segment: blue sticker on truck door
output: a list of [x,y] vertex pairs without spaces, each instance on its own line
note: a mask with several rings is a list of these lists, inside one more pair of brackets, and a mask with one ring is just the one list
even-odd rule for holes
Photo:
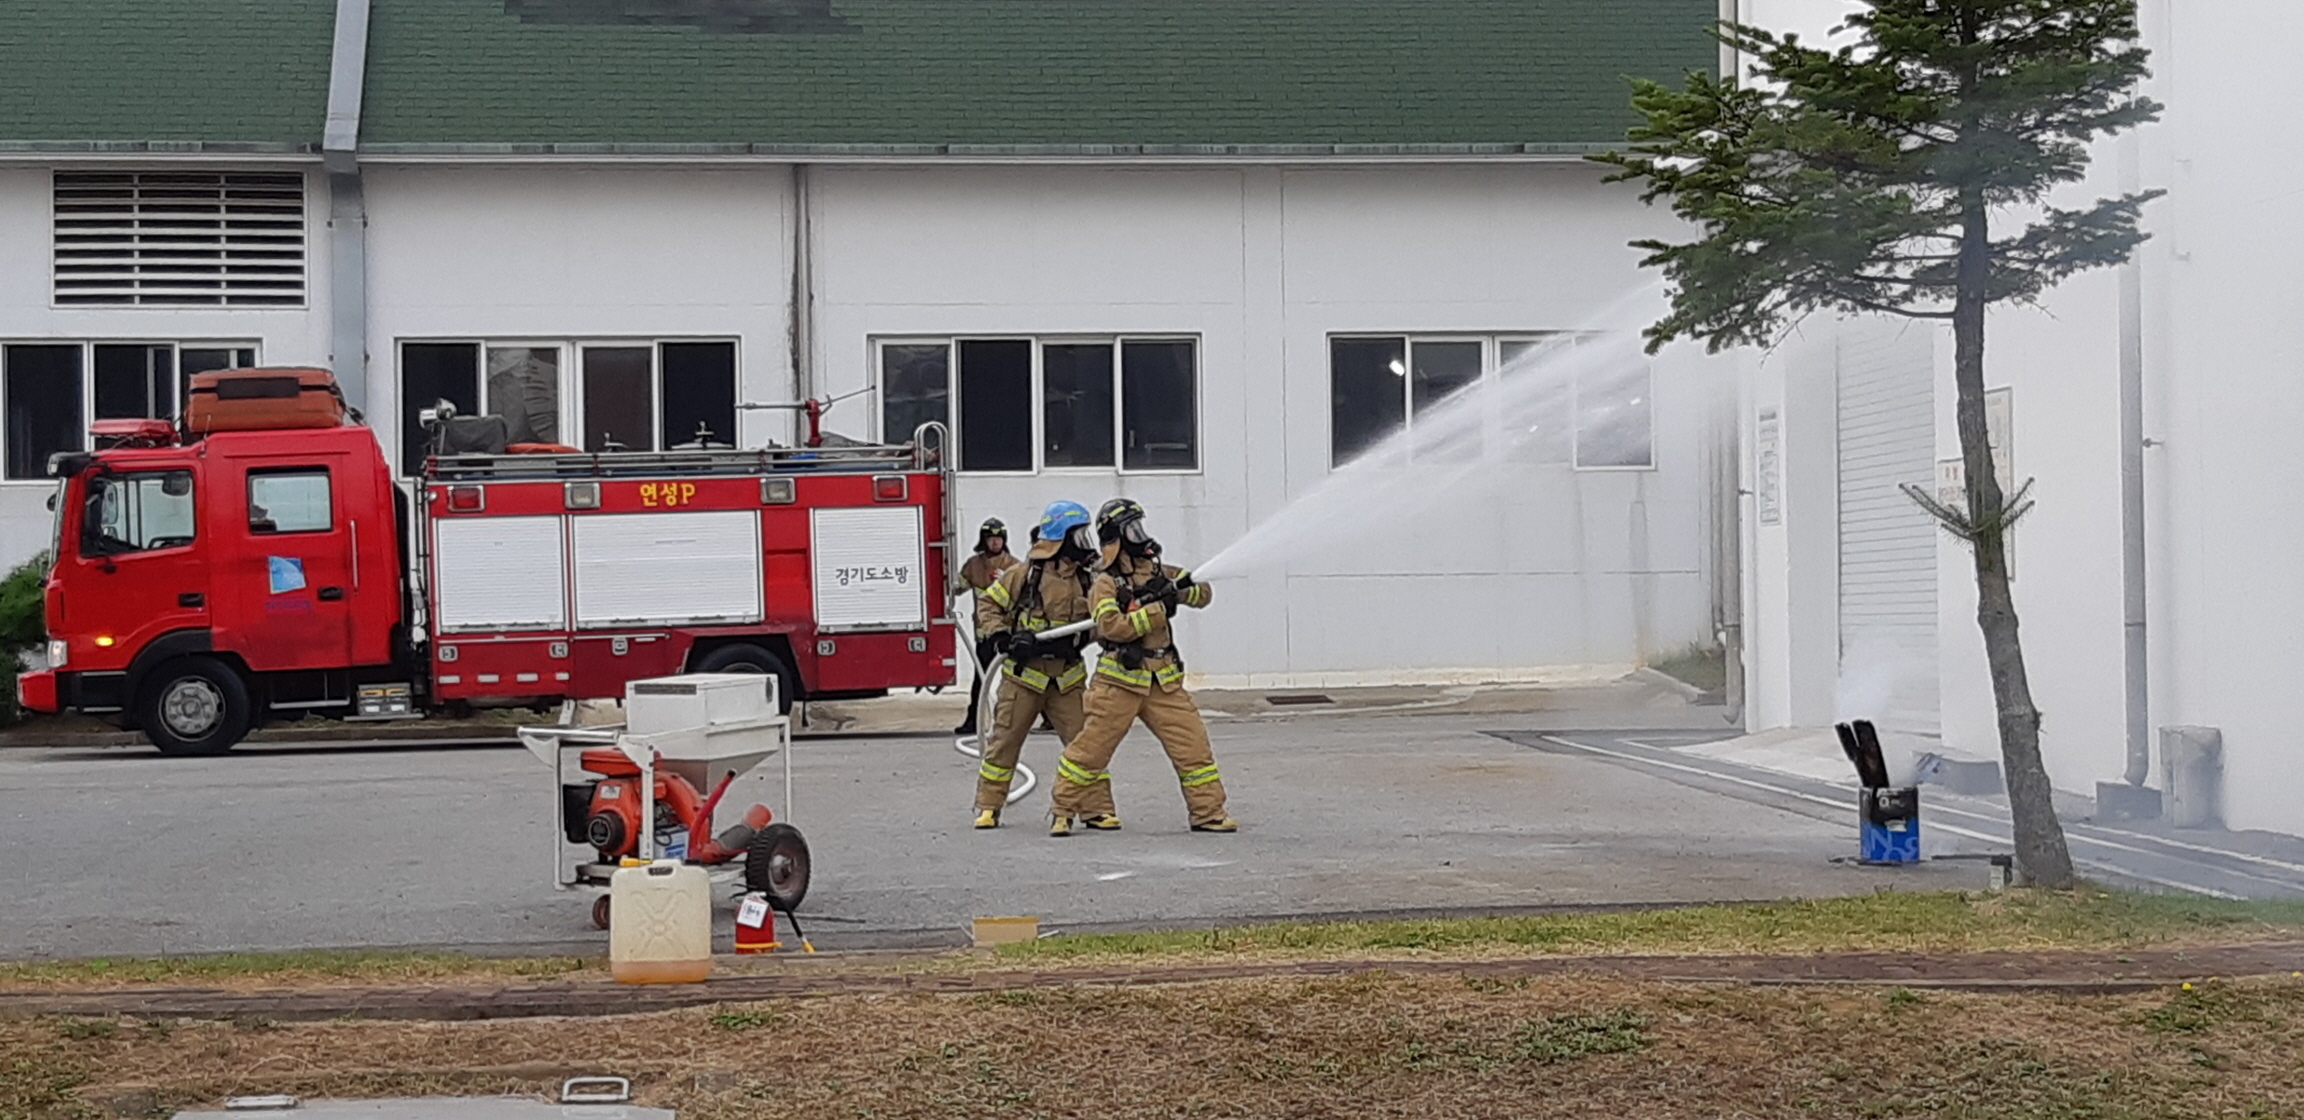
[[280,594],[304,589],[307,585],[301,559],[271,555],[268,560],[270,594]]

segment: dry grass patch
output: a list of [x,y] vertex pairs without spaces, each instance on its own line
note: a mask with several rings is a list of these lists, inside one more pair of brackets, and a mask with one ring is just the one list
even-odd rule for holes
[[161,985],[236,988],[431,981],[449,979],[539,979],[571,977],[588,971],[605,976],[604,961],[573,957],[482,957],[449,953],[344,950],[200,955],[162,958],[100,958],[0,963],[0,989],[100,988]]
[[994,1116],[1243,1116],[1709,1118],[1725,1116],[2123,1118],[2295,1115],[2304,1108],[2304,982],[2269,980],[2118,997],[1981,996],[1882,989],[1781,990],[1559,979],[1516,981],[1372,976],[1306,981],[1240,981],[1160,988],[1063,988],[974,996],[840,997],[608,1019],[432,1023],[231,1024],[0,1020],[0,1120],[103,1120],[259,1091],[321,1096],[542,1093],[574,1073],[633,1075],[643,1103],[678,1109],[685,1120],[751,1120],[761,1115],[888,1120]]

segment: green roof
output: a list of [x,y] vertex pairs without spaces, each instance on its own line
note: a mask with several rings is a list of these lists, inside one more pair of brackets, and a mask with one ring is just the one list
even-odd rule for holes
[[325,114],[334,14],[327,0],[0,0],[0,142],[203,142],[218,146],[318,146]]
[[[1626,75],[1666,77],[1715,66],[1715,0],[374,0],[361,143],[369,151],[472,147],[811,150],[1082,149],[1572,147],[1619,142],[1631,120]],[[316,146],[323,112],[333,4],[318,0],[0,0],[0,35],[0,141],[293,140]]]

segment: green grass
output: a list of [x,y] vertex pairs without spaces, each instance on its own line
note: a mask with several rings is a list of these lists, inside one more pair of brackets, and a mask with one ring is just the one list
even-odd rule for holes
[[553,978],[597,966],[598,962],[572,957],[487,958],[448,953],[343,950],[201,955],[153,958],[105,958],[0,963],[0,988],[118,984],[174,984],[235,981],[424,980],[466,976]]
[[1301,956],[1504,950],[1568,953],[1796,953],[1869,950],[1961,952],[2000,949],[2115,948],[2187,940],[2236,940],[2304,930],[2304,902],[2252,903],[2090,890],[2070,893],[2015,891],[1998,893],[1884,892],[1868,896],[1758,904],[1477,919],[1275,924],[1207,930],[1057,936],[999,948],[1002,960],[1262,953]]
[[1727,674],[1724,648],[1699,644],[1690,646],[1680,651],[1652,661],[1649,667],[1701,690],[1709,692],[1725,688]]

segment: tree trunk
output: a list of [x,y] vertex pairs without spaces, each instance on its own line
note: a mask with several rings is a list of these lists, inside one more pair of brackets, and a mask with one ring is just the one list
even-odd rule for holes
[[1990,261],[1987,207],[1979,188],[1963,191],[1963,222],[1954,317],[1957,425],[1966,477],[1966,500],[1971,520],[1978,528],[1972,547],[1978,592],[1978,613],[1995,700],[2002,757],[2011,810],[2016,870],[2024,883],[2058,890],[2072,886],[2075,875],[2038,744],[2040,717],[2030,693],[2007,568],[2002,518],[2006,499],[1994,469],[1985,409],[1984,344]]

